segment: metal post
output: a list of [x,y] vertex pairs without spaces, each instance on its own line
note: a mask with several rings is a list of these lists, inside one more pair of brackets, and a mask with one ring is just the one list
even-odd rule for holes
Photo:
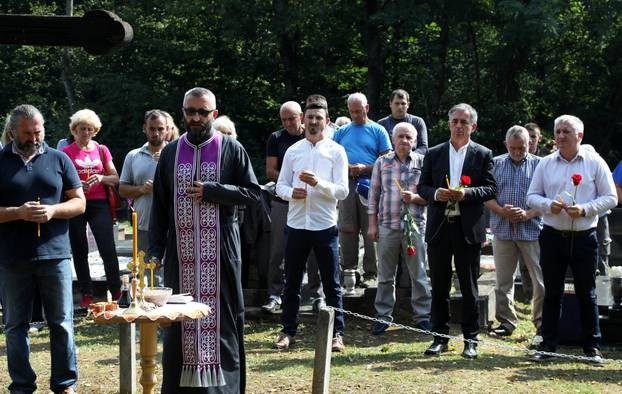
[[119,392],[122,394],[133,394],[137,392],[137,386],[136,347],[136,323],[130,323],[128,324],[119,324]]
[[334,318],[335,313],[333,309],[323,308],[318,312],[317,335],[315,353],[313,377],[312,388],[312,394],[329,394],[329,389],[330,369],[331,361]]

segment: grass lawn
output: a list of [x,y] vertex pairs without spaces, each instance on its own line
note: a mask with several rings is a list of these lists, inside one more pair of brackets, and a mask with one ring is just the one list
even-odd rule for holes
[[[459,356],[463,345],[455,341],[450,342],[450,352],[436,358],[428,358],[421,355],[430,342],[428,337],[403,330],[391,329],[381,337],[374,337],[369,333],[370,327],[367,322],[347,317],[345,341],[347,348],[345,353],[332,355],[331,393],[508,393],[561,393],[622,393],[622,364],[610,363],[597,367],[579,362],[557,360],[546,364],[536,364],[528,361],[523,354],[483,347],[479,348],[480,357],[472,362]],[[247,353],[247,393],[300,393],[311,392],[315,334],[315,325],[313,319],[303,319],[296,347],[288,351],[276,351],[271,347],[279,328],[274,322],[256,321],[247,323],[245,341]],[[97,326],[86,320],[76,322],[76,336],[80,374],[78,393],[116,393],[118,389],[118,338],[115,326]],[[42,332],[32,335],[32,348],[31,361],[38,376],[38,386],[47,390],[49,377],[49,349],[48,332],[45,328]],[[503,341],[480,335],[486,341],[526,347],[534,333],[527,320],[528,316],[522,315],[523,320],[511,339]],[[9,381],[6,365],[6,351],[4,335],[0,332],[0,392],[6,392]],[[622,349],[607,347],[603,349],[605,358],[622,359]],[[562,347],[558,350],[565,353],[581,354],[581,348]],[[162,369],[158,369],[158,381],[161,382]]]

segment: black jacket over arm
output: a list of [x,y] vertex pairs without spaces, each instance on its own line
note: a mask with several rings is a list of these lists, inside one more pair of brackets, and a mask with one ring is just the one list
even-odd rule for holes
[[[467,243],[472,244],[485,242],[485,226],[486,228],[483,202],[495,198],[496,186],[493,170],[492,152],[488,148],[471,141],[468,146],[461,175],[468,175],[471,179],[471,185],[465,189],[465,199],[459,203],[461,215],[461,222]],[[446,202],[435,201],[434,197],[436,190],[440,187],[447,188],[446,179],[449,175],[449,141],[431,148],[425,156],[421,176],[417,188],[419,194],[429,202],[428,209],[428,217],[426,231],[426,242],[432,243],[445,217]]]

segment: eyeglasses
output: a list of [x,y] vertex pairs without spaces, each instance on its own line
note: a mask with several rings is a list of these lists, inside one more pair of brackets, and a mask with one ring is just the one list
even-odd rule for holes
[[183,110],[187,116],[193,116],[197,114],[197,112],[200,116],[205,117],[209,116],[210,114],[216,110],[217,109],[207,109],[201,108],[197,109],[190,107],[186,107],[188,108],[183,108]]

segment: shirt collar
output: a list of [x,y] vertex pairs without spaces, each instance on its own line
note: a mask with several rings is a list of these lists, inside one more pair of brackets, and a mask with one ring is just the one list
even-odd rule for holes
[[576,155],[570,160],[569,161],[562,157],[558,149],[554,154],[556,160],[559,160],[570,163],[581,158],[581,160],[585,160],[586,156],[586,151],[580,146],[578,151]]
[[455,153],[460,154],[462,153],[470,146],[471,142],[470,140],[467,144],[466,144],[457,150],[454,148],[453,143],[452,145],[450,140],[448,143],[449,144],[449,148]]

